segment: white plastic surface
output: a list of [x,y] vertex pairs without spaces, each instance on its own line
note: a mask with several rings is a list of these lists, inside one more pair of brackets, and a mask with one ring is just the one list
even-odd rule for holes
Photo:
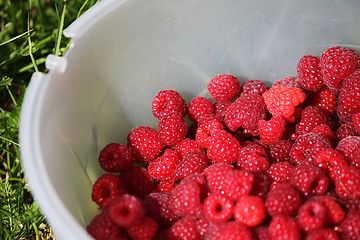
[[98,211],[90,196],[93,182],[104,172],[98,167],[97,154],[109,142],[126,143],[126,136],[133,127],[141,125],[156,126],[156,122],[151,113],[151,101],[158,91],[168,88],[177,90],[188,100],[197,95],[207,96],[206,84],[215,75],[221,73],[235,74],[242,81],[252,78],[270,83],[283,77],[296,74],[296,63],[305,54],[318,55],[328,47],[339,45],[360,50],[360,22],[358,17],[360,1],[345,2],[333,0],[314,1],[278,0],[269,1],[253,0],[242,1],[234,0],[154,0],[150,1],[132,0],[103,0],[82,16],[65,31],[65,35],[72,38],[71,46],[63,58],[49,57],[46,64],[50,70],[47,74],[37,73],[33,75],[25,97],[21,118],[20,131],[21,156],[27,178],[33,193],[54,231],[57,239],[90,239],[84,228]]

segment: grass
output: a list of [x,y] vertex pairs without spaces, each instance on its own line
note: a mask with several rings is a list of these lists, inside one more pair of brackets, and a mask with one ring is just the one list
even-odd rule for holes
[[69,1],[63,0],[0,0],[0,221],[0,239],[55,239],[50,226],[48,225],[44,216],[32,196],[24,174],[19,153],[18,133],[19,119],[23,97],[32,74],[37,71],[46,72],[45,61],[47,55],[52,54],[62,56],[68,47],[71,40],[63,37],[63,30],[84,12],[100,0],[93,0]]

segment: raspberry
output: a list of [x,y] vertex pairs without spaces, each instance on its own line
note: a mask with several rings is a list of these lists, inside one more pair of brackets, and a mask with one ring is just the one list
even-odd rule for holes
[[132,194],[141,198],[143,198],[154,190],[154,182],[152,178],[148,172],[144,167],[139,166],[135,166],[130,169],[122,173],[120,176],[126,186],[126,188],[130,194]]
[[220,74],[222,75],[218,75],[211,79],[207,86],[207,88],[212,98],[217,101],[231,101],[235,99],[238,95],[240,92],[240,83],[238,79],[234,76],[229,74]]
[[282,79],[275,82],[272,86],[273,87],[290,87],[297,88],[301,89],[300,79],[294,76],[287,76]]
[[97,240],[106,239],[110,239],[110,237],[117,237],[121,240],[122,234],[121,228],[120,228],[115,224],[111,220],[107,211],[102,211],[102,212],[94,217],[86,228],[87,232],[95,239]]
[[194,150],[199,149],[199,150],[203,149],[196,141],[188,138],[185,138],[184,140],[179,143],[175,146],[175,150],[181,157],[182,158],[189,152],[193,151]]
[[360,169],[356,168],[352,166],[335,166],[330,174],[330,176],[335,183],[335,191],[337,195],[343,198],[356,199],[360,198]]
[[297,138],[290,150],[290,154],[291,160],[294,164],[307,163],[305,162],[313,163],[316,155],[322,150],[325,148],[330,148],[332,147],[328,140],[321,136],[317,134],[309,133],[301,135]]
[[197,127],[195,138],[199,145],[205,148],[208,148],[211,140],[211,134],[216,131],[223,130],[224,130],[224,127],[221,121],[223,121],[216,115],[210,115],[208,116],[203,118],[198,124],[198,129]]
[[234,165],[220,163],[216,163],[209,166],[204,170],[204,173],[206,177],[210,191],[219,193],[223,191],[223,184],[225,180],[225,177],[234,169]]
[[360,112],[355,113],[352,117],[352,120],[353,126],[357,133],[360,134]]
[[343,220],[345,216],[345,212],[343,208],[341,206],[333,197],[325,195],[324,195],[316,198],[317,201],[322,203],[325,207],[326,209],[326,221],[329,225],[333,225],[338,224]]
[[265,198],[270,186],[270,181],[269,177],[265,174],[254,172],[252,174],[254,177],[254,183],[251,190],[250,193],[250,195],[254,196],[258,196],[262,198]]
[[306,95],[301,89],[293,87],[271,87],[268,91],[263,93],[262,97],[263,97],[266,108],[272,115],[279,115],[283,117],[290,117],[294,112],[295,106],[301,103],[306,99]]
[[341,85],[341,81],[353,72],[359,67],[359,57],[353,50],[338,46],[336,46],[328,49],[323,52],[320,59],[321,71],[324,79],[324,83],[331,88],[339,88]]
[[317,92],[323,87],[324,83],[320,65],[320,58],[310,55],[304,55],[300,60],[297,66],[297,71],[299,79],[302,89],[309,93]]
[[175,213],[176,214],[182,217],[195,217],[193,218],[200,217],[203,213],[203,207],[201,203],[201,188],[197,182],[191,181],[184,181],[186,178],[178,184],[170,194],[169,201],[170,206]]
[[234,202],[219,194],[210,194],[204,201],[203,206],[204,204],[204,213],[207,219],[212,222],[225,222],[231,219],[233,215],[234,206]]
[[237,166],[242,169],[249,171],[256,172],[265,172],[267,169],[269,165],[269,161],[266,153],[264,148],[256,144],[246,146],[240,149],[239,156],[237,160]]
[[187,134],[187,125],[185,121],[179,113],[170,113],[165,116],[161,118],[158,124],[158,130],[157,130],[160,138],[162,139],[164,143],[171,146],[175,146],[175,145],[183,140]]
[[197,240],[200,238],[200,234],[197,231],[196,222],[194,219],[187,217],[180,219],[172,225],[170,229],[168,234],[168,238],[174,240]]
[[289,216],[296,213],[301,204],[301,199],[298,191],[293,187],[289,184],[285,183],[269,191],[266,197],[265,204],[267,210],[269,215],[273,217],[280,215]]
[[329,184],[329,180],[325,173],[321,168],[316,166],[312,164],[308,164],[304,163],[294,167],[291,173],[291,184],[303,194],[303,195],[307,197],[315,195],[321,195],[325,194]]
[[234,132],[240,127],[249,130],[254,130],[258,128],[258,121],[266,118],[266,114],[265,109],[265,105],[261,96],[257,94],[246,94],[240,96],[236,101],[231,104],[226,113],[224,118],[225,124],[229,129],[230,131]]
[[221,117],[223,120],[225,117],[225,115],[228,109],[232,103],[232,101],[220,101],[222,102],[217,102],[213,103],[214,110],[214,114]]
[[326,207],[319,201],[315,199],[312,199],[307,201],[299,208],[298,215],[298,222],[300,227],[306,231],[312,231],[321,228],[325,222],[326,216]]
[[329,141],[331,143],[333,143],[335,139],[333,132],[328,124],[322,124],[315,127],[311,130],[311,133],[317,134],[323,137]]
[[281,139],[282,136],[285,129],[286,122],[279,116],[274,116],[276,117],[272,117],[269,121],[261,120],[258,123],[259,130],[260,134],[260,138],[264,143],[268,144],[272,144],[276,142]]
[[301,116],[300,122],[296,124],[296,133],[300,135],[307,133],[309,133],[316,127],[327,123],[326,114],[324,113],[319,109],[313,106],[308,106],[302,111]]
[[337,234],[333,229],[329,228],[322,228],[315,230],[308,233],[307,234],[305,238],[305,240],[340,240]]
[[172,191],[175,188],[176,184],[174,180],[167,181],[165,180],[158,180],[155,185],[155,191],[160,192],[168,193]]
[[269,233],[268,227],[266,226],[258,226],[254,228],[252,228],[253,240],[271,240]]
[[130,133],[127,138],[128,144],[134,152],[137,157],[141,160],[145,161],[149,161],[157,157],[161,152],[164,146],[164,143],[159,136],[157,131],[149,127],[143,126],[139,126],[141,127],[134,128]]
[[246,81],[241,84],[241,95],[248,94],[257,94],[261,95],[270,88],[264,84],[261,80],[255,80],[251,79]]
[[269,234],[271,239],[274,240],[300,240],[301,236],[300,231],[300,229],[297,222],[295,218],[283,216],[277,216],[273,218],[272,218],[269,225]]
[[207,153],[208,157],[214,162],[227,163],[233,163],[237,161],[239,154],[239,150],[241,146],[237,139],[225,130],[218,130],[220,131],[213,132],[211,136],[210,142]]
[[198,149],[191,152],[187,153],[178,165],[175,171],[175,175],[176,179],[181,179],[195,173],[202,173],[207,166],[208,166],[210,161],[209,160],[204,150],[198,150]]
[[222,194],[228,198],[235,201],[239,199],[240,197],[249,195],[251,190],[254,183],[254,178],[253,174],[247,171],[239,170],[231,170],[224,178],[222,191],[219,193]]
[[359,136],[358,132],[356,130],[352,121],[350,121],[348,122],[343,123],[336,129],[335,134],[336,138],[339,140],[341,140],[347,137],[352,136]]
[[308,96],[305,102],[307,106],[311,106],[311,105],[320,109],[328,116],[332,116],[335,113],[337,101],[337,96],[328,88],[324,88],[319,91],[319,92],[308,95]]
[[293,169],[293,165],[292,165],[288,162],[277,162],[270,165],[266,172],[269,177],[270,180],[282,183],[290,183],[291,170]]
[[360,239],[360,211],[358,211],[354,210],[354,211],[349,212],[345,218],[340,224],[341,234],[340,232],[341,238],[342,239]]
[[320,167],[326,172],[331,172],[333,167],[336,166],[348,165],[347,164],[346,160],[344,157],[341,153],[334,149],[330,148],[326,148],[322,150],[315,156],[314,163]]
[[338,144],[336,148],[336,150],[340,152],[342,154],[348,159],[351,164],[359,168],[360,168],[360,136],[348,136],[350,137],[343,138]]
[[136,224],[132,225],[132,226],[127,228],[126,231],[130,238],[134,240],[152,240],[155,235],[157,232],[158,228],[158,224],[154,219],[150,217],[145,216]]
[[155,219],[160,225],[161,226],[170,226],[179,219],[178,218],[178,217],[173,211],[169,205],[169,201],[170,193],[155,192],[148,194],[144,200],[144,203],[146,211],[146,214]]
[[127,170],[132,166],[135,161],[135,157],[132,151],[126,146],[122,144],[114,143],[110,143],[103,148],[99,155],[99,156],[98,160],[101,167],[103,169],[108,172],[121,172]]
[[166,115],[170,113],[177,112],[183,117],[186,116],[187,112],[187,105],[185,101],[178,92],[177,92],[173,90],[162,90],[156,95],[152,102],[152,112],[155,118],[160,119]]
[[110,202],[114,200],[116,197],[125,193],[126,193],[126,188],[121,178],[110,173],[108,173],[101,176],[97,179],[93,185],[92,192],[91,196],[93,201],[98,205],[100,209],[103,209],[109,206]]
[[289,153],[293,143],[288,140],[280,140],[268,146],[268,151],[267,151],[269,159],[274,162],[283,161],[288,161],[290,160],[290,156]]
[[197,232],[200,234],[200,239],[204,239],[208,228],[210,224],[208,220],[205,218],[201,218],[196,221]]
[[211,101],[205,97],[197,96],[190,101],[188,109],[189,109],[188,112],[189,119],[195,122],[197,122],[208,115],[213,114],[214,110],[214,108]]
[[244,196],[239,199],[236,204],[234,210],[234,216],[235,220],[242,224],[243,224],[248,227],[254,227],[260,225],[264,220],[266,216],[266,211],[265,204],[263,199],[257,196]]
[[109,215],[111,220],[117,225],[121,227],[130,227],[139,222],[142,218],[145,212],[145,208],[144,204],[142,200],[132,195],[127,194],[123,194],[114,199],[111,203],[108,209]]
[[209,223],[204,236],[204,239],[209,240],[218,240],[220,237],[220,229],[225,226],[223,225],[226,223],[219,223],[209,222]]
[[162,155],[155,159],[149,162],[148,168],[148,172],[152,178],[161,180],[170,181],[175,181],[175,171],[180,161],[180,157],[176,151],[170,149],[166,149],[164,153]]
[[219,235],[218,240],[252,240],[251,231],[243,225],[239,223],[236,221],[228,221],[221,227],[219,231]]

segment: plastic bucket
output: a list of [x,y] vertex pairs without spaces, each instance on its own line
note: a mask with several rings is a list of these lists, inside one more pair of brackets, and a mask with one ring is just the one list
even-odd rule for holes
[[143,125],[155,127],[157,123],[151,113],[151,102],[158,91],[168,88],[177,90],[188,100],[197,95],[207,96],[206,84],[215,75],[222,73],[232,73],[244,81],[248,79],[259,79],[269,83],[290,75],[296,75],[296,64],[302,56],[307,54],[318,55],[328,47],[339,45],[359,50],[360,44],[360,22],[358,18],[360,1],[345,2],[332,0],[314,1],[276,0],[272,1],[250,0],[246,1],[230,0],[220,1],[212,0],[196,1],[188,0],[176,1],[154,0],[150,2],[137,0],[102,0],[65,30],[64,35],[73,39],[70,48],[62,58],[50,55],[46,62],[49,73],[35,73],[32,78],[23,103],[20,128],[21,158],[32,192],[53,229],[57,239],[90,239],[84,228],[98,212],[97,207],[91,200],[92,184],[103,172],[98,165],[97,158],[100,150],[109,142],[126,143],[126,136],[133,127]]

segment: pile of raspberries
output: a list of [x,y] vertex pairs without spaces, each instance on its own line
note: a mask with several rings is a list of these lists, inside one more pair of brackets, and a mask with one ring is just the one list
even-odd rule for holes
[[87,227],[87,232],[96,239],[171,240],[194,240],[198,239],[215,240],[295,240],[299,239],[316,240],[360,239],[360,56],[353,50],[336,45],[324,51],[320,57],[305,54],[299,61],[297,67],[297,76],[287,76],[268,87],[263,81],[251,79],[241,83],[236,76],[228,74],[217,75],[209,81],[207,88],[211,98],[197,96],[187,103],[177,90],[167,89],[158,92],[151,105],[153,116],[158,119],[158,127],[140,126],[132,129],[127,138],[127,144],[109,143],[99,154],[99,164],[107,172],[94,183],[91,197],[100,210]]

